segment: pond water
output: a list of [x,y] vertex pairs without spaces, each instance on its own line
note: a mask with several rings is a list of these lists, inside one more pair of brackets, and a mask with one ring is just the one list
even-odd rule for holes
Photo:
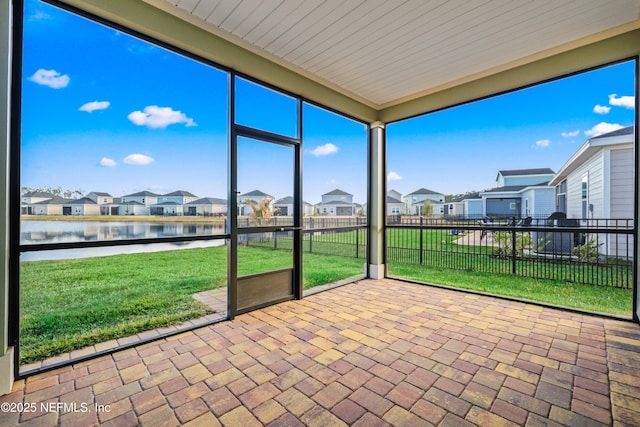
[[[80,242],[172,237],[208,235],[220,235],[225,233],[224,226],[220,224],[186,223],[130,222],[65,221],[37,220],[39,221],[22,221],[20,236],[22,245],[54,243]],[[203,247],[220,246],[225,244],[225,240],[214,240],[212,241],[201,241],[170,243],[132,245],[122,246],[57,250],[33,252],[26,252],[21,255],[21,261],[29,261],[49,259],[69,259],[132,253],[151,252]]]
[[225,233],[224,224],[213,224],[178,222],[174,223],[168,222],[110,222],[88,221],[58,221],[40,220],[36,221],[21,221],[21,244],[76,242],[117,240],[207,235],[219,235]]

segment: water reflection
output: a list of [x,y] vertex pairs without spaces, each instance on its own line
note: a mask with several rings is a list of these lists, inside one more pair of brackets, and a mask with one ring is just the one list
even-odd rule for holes
[[165,243],[117,246],[90,248],[68,249],[28,252],[22,253],[20,257],[20,261],[30,261],[53,260],[72,259],[98,257],[115,255],[165,251],[172,250],[188,249],[221,246],[226,244],[225,238],[220,240],[202,241],[196,241],[180,243]]
[[69,221],[21,221],[21,244],[28,244],[98,241],[171,237],[205,235],[219,235],[225,233],[225,223],[188,223],[124,222]]

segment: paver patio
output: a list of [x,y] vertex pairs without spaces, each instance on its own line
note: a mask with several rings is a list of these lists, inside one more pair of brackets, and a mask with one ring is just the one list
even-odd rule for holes
[[392,280],[362,281],[239,316],[234,321],[224,322],[18,381],[12,393],[0,398],[0,425],[80,426],[100,424],[118,426],[169,426],[182,424],[207,426],[300,425],[322,426],[355,425],[526,426],[591,425],[636,426],[640,424],[640,327],[636,324]]

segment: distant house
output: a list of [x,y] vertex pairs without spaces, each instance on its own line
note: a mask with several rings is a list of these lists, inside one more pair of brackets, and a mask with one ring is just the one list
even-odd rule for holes
[[52,193],[44,192],[29,192],[21,196],[21,202],[27,204],[32,204],[52,199],[56,196]]
[[176,191],[163,195],[159,195],[157,202],[159,204],[167,202],[172,202],[183,205],[194,201],[198,200],[198,196],[195,195],[187,191]]
[[444,205],[435,207],[436,204],[444,203],[445,195],[435,191],[424,188],[421,188],[404,196],[404,201],[408,214],[413,215],[424,215],[423,208],[424,210],[425,201],[430,200],[434,206],[433,214],[444,214]]
[[121,202],[122,204],[126,205],[130,202],[136,202],[140,204],[145,206],[143,215],[150,215],[150,206],[158,203],[158,199],[159,195],[155,193],[146,191],[139,192],[123,196],[122,195]]
[[69,202],[71,200],[57,196],[53,196],[52,198],[35,203],[30,205],[32,215],[71,215],[71,210],[66,211],[63,207],[64,204]]
[[140,202],[133,200],[131,201],[122,201],[118,206],[118,215],[149,215],[149,208]]
[[68,201],[63,204],[63,214],[83,216],[88,215],[100,215],[100,208],[98,204],[92,199],[87,197],[80,198],[82,199]]
[[185,214],[185,205],[191,202],[198,200],[199,197],[187,191],[176,191],[162,195],[157,195],[157,202],[149,207],[149,211],[151,215],[165,215],[174,216],[178,215],[181,216]]
[[105,204],[112,204],[114,198],[109,193],[99,192],[91,192],[86,195],[86,197],[94,201],[95,203],[100,205]]
[[321,215],[336,216],[351,216],[357,213],[357,207],[355,203],[353,203],[353,195],[336,188],[335,190],[322,195],[322,200],[316,207],[317,212]]
[[491,217],[504,218],[512,217],[521,218],[528,217],[545,218],[555,211],[554,200],[555,190],[546,183],[542,183],[539,185],[517,185],[494,188],[481,193],[484,209],[483,215]]
[[249,199],[255,206],[267,199],[270,200],[275,200],[274,196],[270,195],[259,190],[253,190],[253,191],[239,195],[238,198],[238,215],[242,216],[246,216],[252,213],[253,210],[248,202]]
[[543,218],[554,212],[555,208],[553,187],[549,187],[549,182],[555,175],[554,170],[547,168],[504,170],[499,171],[496,178],[496,187],[480,193],[482,199],[483,209],[482,216],[503,218],[514,217],[520,218],[529,216]]
[[37,215],[36,210],[33,205],[45,201],[54,199],[55,196],[51,193],[45,192],[31,192],[21,195],[21,214],[26,215]]
[[149,207],[149,213],[152,215],[170,216],[183,215],[183,205],[174,201],[164,201],[166,202],[157,203]]
[[399,193],[395,194],[388,192],[386,202],[387,215],[399,215],[403,214],[405,210],[405,206],[401,199],[402,196],[398,197],[393,197],[399,195]]
[[[630,126],[588,139],[566,162],[550,183],[555,188],[556,210],[566,213],[568,218],[578,219],[586,226],[590,220],[604,219],[611,220],[630,220],[628,224],[621,221],[620,226],[629,226],[634,218],[634,126]],[[612,256],[630,256],[632,245],[627,243],[627,236],[611,236],[607,239],[606,234],[600,234],[601,251]],[[611,226],[615,222],[609,221]]]
[[482,199],[479,192],[474,192],[452,199],[445,203],[445,215],[468,219],[479,218],[482,216]]
[[[273,204],[274,215],[279,216],[293,216],[293,196],[288,196],[283,198],[276,200]],[[307,202],[303,201],[303,216],[309,216],[314,214],[314,209],[313,205]]]
[[118,198],[115,198],[108,193],[102,192],[90,192],[85,196],[97,203],[100,207],[100,215],[118,215],[118,205],[120,201]]
[[225,215],[227,212],[227,201],[224,199],[209,197],[205,197],[189,202],[185,206],[184,214],[192,216],[214,216]]
[[535,185],[544,182],[549,182],[555,176],[555,172],[549,168],[538,168],[534,169],[501,170],[499,170],[496,179],[496,186],[499,187]]

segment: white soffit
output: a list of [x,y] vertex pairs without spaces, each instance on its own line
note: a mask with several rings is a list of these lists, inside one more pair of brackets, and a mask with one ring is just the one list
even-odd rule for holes
[[598,40],[598,34],[605,32],[609,36],[640,27],[640,0],[264,0],[144,0],[238,45],[374,107],[387,107],[451,85],[515,66],[562,49]]

